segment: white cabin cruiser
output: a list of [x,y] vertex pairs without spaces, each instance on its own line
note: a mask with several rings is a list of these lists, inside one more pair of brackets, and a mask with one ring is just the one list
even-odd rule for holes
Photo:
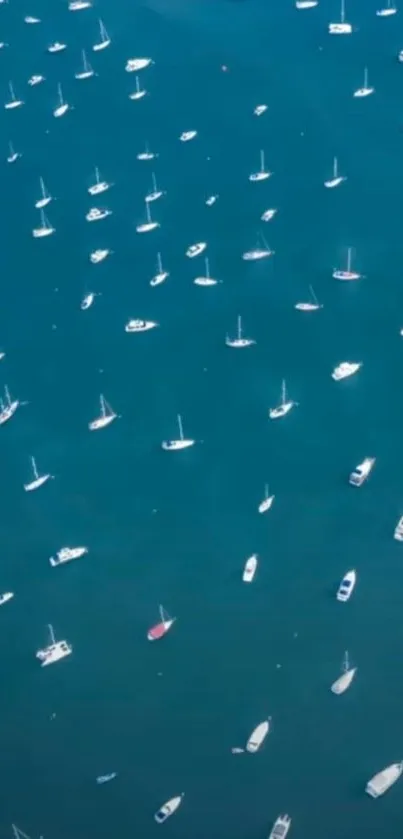
[[24,489],[26,492],[33,491],[39,488],[49,480],[54,477],[48,473],[40,475],[38,471],[35,458],[31,456],[31,463],[33,475],[33,479],[24,485]]
[[97,249],[90,253],[90,260],[92,264],[97,264],[105,260],[112,251],[109,249]]
[[155,328],[159,325],[158,323],[150,320],[132,319],[127,322],[125,327],[125,331],[129,333],[134,332],[143,332],[148,331]]
[[324,182],[324,186],[329,189],[335,188],[345,181],[347,177],[339,175],[338,166],[338,162],[337,157],[334,157],[333,164],[333,170],[332,177]]
[[155,813],[154,818],[157,823],[160,824],[164,822],[177,810],[181,803],[185,793],[181,793],[180,795],[173,798],[164,803],[159,810]]
[[361,274],[355,271],[351,271],[352,249],[348,247],[347,258],[347,265],[346,270],[334,269],[332,274],[333,278],[338,280],[345,281],[353,281],[357,280],[361,278]]
[[4,389],[5,393],[5,399],[0,399],[0,425],[2,425],[12,418],[20,404],[20,400],[12,400],[10,396],[9,390],[6,385]]
[[341,582],[337,591],[336,597],[338,601],[343,602],[347,602],[351,596],[353,592],[356,582],[356,571],[353,569],[346,573]]
[[394,533],[394,538],[399,541],[403,542],[403,515],[399,520],[395,528]]
[[237,321],[237,333],[235,338],[231,338],[227,335],[225,339],[226,346],[233,348],[245,348],[256,344],[256,341],[253,339],[243,337],[242,330],[242,320],[241,316],[238,316]]
[[45,77],[43,75],[37,74],[33,74],[28,80],[28,85],[32,87],[37,85],[45,81]]
[[108,216],[111,215],[112,211],[108,209],[104,208],[103,209],[97,208],[91,208],[88,212],[85,217],[88,222],[92,222],[104,219]]
[[162,449],[166,451],[175,451],[180,450],[191,447],[196,443],[196,439],[186,438],[184,437],[182,420],[181,415],[177,415],[178,426],[179,430],[179,438],[171,440],[164,440],[161,444]]
[[246,583],[251,583],[253,580],[257,569],[258,561],[258,554],[253,554],[246,560],[243,571],[242,576],[242,581]]
[[125,70],[128,72],[136,72],[146,68],[152,63],[152,58],[135,58],[133,59],[128,59],[126,63]]
[[362,366],[362,362],[342,362],[333,369],[331,376],[335,381],[339,381],[346,378],[351,376],[358,372]]
[[391,764],[371,778],[366,785],[366,793],[373,798],[377,798],[385,793],[400,777],[403,771],[403,760],[402,762]]
[[55,557],[50,557],[49,560],[50,565],[53,567],[66,563],[79,558],[88,553],[88,548],[83,546],[74,548],[64,547],[58,551]]
[[273,219],[273,218],[277,213],[277,209],[275,208],[270,208],[272,209],[268,209],[262,213],[261,218],[262,221],[267,222]]
[[101,414],[95,419],[88,424],[89,430],[93,431],[102,429],[111,424],[118,416],[111,407],[106,401],[103,395],[101,393],[100,400]]
[[264,152],[262,149],[260,152],[260,170],[256,172],[251,173],[249,176],[249,181],[254,182],[266,180],[273,174],[269,171],[265,170],[265,161]]
[[195,130],[192,130],[188,131],[183,131],[179,138],[181,142],[187,142],[193,139],[197,136],[197,131]]
[[91,7],[92,3],[88,0],[70,0],[69,5],[68,3],[68,8],[70,11],[74,11],[83,10]]
[[[282,815],[279,815],[275,822],[268,838],[269,839],[284,839],[287,835],[291,825],[291,818],[286,814]],[[312,0],[300,0],[300,2],[312,2]],[[313,4],[316,5],[316,2]]]
[[368,478],[373,468],[376,459],[373,457],[366,457],[362,462],[358,464],[354,470],[350,473],[349,480],[349,485],[360,487]]
[[64,101],[64,99],[61,85],[59,82],[58,87],[58,101],[59,103],[53,111],[53,116],[56,118],[60,118],[67,113],[70,107],[69,104]]
[[364,81],[363,86],[355,90],[353,94],[354,98],[364,98],[374,93],[375,92],[375,88],[368,85],[368,68],[364,68]]
[[7,592],[0,594],[0,605],[2,605],[10,600],[14,597],[14,593],[12,592]]
[[279,405],[273,408],[269,409],[269,418],[274,419],[281,418],[289,413],[293,407],[298,406],[298,402],[287,399],[286,383],[285,379],[282,381],[281,400]]
[[342,675],[338,677],[336,681],[332,683],[331,688],[331,692],[336,695],[340,695],[344,693],[350,686],[354,678],[357,668],[351,668],[350,665],[348,652],[346,651],[344,656],[342,668]]
[[60,42],[56,41],[49,45],[48,49],[46,50],[50,53],[57,53],[65,50],[67,46],[67,44]]
[[247,742],[246,747],[246,751],[250,753],[256,753],[259,749],[263,743],[270,729],[271,717],[270,717],[258,725],[252,732]]
[[197,256],[203,252],[207,247],[207,243],[205,242],[198,242],[188,247],[186,251],[186,256],[190,258],[193,258]]
[[341,7],[340,22],[330,23],[328,28],[329,34],[338,35],[343,35],[352,34],[352,24],[345,22],[345,0],[341,0]]
[[258,513],[262,514],[269,510],[274,502],[275,496],[274,494],[272,495],[269,494],[269,486],[267,483],[265,486],[265,494],[263,499],[260,503],[258,507]]
[[255,107],[253,113],[255,114],[253,115],[259,116],[263,114],[268,108],[269,107],[265,104],[260,104]]
[[56,641],[52,625],[49,625],[50,643],[47,647],[40,649],[36,652],[36,658],[38,658],[42,667],[52,664],[68,656],[72,653],[72,647],[66,640]]
[[104,180],[101,180],[99,168],[95,166],[95,181],[88,189],[88,193],[93,196],[100,194],[108,190],[113,184]]

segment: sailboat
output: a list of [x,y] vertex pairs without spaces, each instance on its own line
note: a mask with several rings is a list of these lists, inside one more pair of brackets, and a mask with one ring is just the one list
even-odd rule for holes
[[338,168],[338,162],[337,157],[334,157],[333,164],[333,174],[331,179],[325,180],[324,185],[327,188],[334,188],[346,180],[346,177],[339,175]]
[[52,201],[52,197],[46,189],[43,178],[40,176],[40,184],[41,198],[35,202],[35,206],[37,209],[41,209],[48,205]]
[[87,292],[84,296],[81,301],[80,306],[81,310],[86,310],[90,308],[93,304],[95,299],[95,297],[100,295],[100,293],[91,292]]
[[140,224],[136,226],[137,233],[142,233],[149,232],[159,227],[161,225],[157,222],[152,220],[149,202],[145,202],[146,210],[146,222]]
[[341,0],[341,7],[340,22],[332,23],[329,24],[329,34],[341,35],[342,34],[352,34],[352,24],[345,22],[345,0]]
[[146,68],[152,63],[152,58],[148,57],[146,58],[136,58],[127,60],[125,68],[126,72],[136,72]]
[[396,14],[397,12],[397,8],[394,4],[393,6],[391,0],[387,0],[387,5],[376,11],[376,15],[379,17],[388,17]]
[[100,416],[95,419],[88,424],[89,430],[98,430],[104,428],[112,423],[118,416],[106,401],[103,395],[101,393],[100,398],[100,402],[101,412]]
[[194,445],[196,441],[193,439],[184,437],[182,420],[181,415],[178,414],[177,417],[179,433],[179,438],[171,440],[164,440],[161,445],[162,449],[168,451],[172,451],[181,450],[190,447]]
[[350,246],[347,253],[347,265],[346,270],[334,269],[331,276],[335,279],[343,281],[352,281],[360,279],[362,275],[359,273],[351,270],[352,254],[352,249]]
[[58,87],[58,97],[59,103],[53,111],[53,117],[59,118],[63,116],[69,109],[69,104],[64,102],[61,84],[59,82]]
[[100,194],[108,190],[113,184],[106,181],[100,179],[100,173],[98,167],[95,167],[95,182],[88,189],[89,195],[95,195]]
[[145,144],[145,149],[144,151],[137,154],[137,159],[141,161],[144,161],[153,159],[159,155],[150,151],[148,143]]
[[12,82],[9,82],[10,99],[5,103],[4,108],[8,110],[15,109],[22,106],[24,104],[23,100],[18,99],[15,94],[14,89]]
[[312,297],[312,301],[306,302],[299,302],[295,304],[294,308],[301,311],[309,312],[318,310],[323,308],[323,304],[319,303],[313,288],[312,285],[309,285],[309,289]]
[[368,69],[369,68],[365,67],[364,72],[364,81],[363,86],[355,90],[353,94],[354,98],[363,98],[368,96],[374,93],[375,88],[368,85]]
[[211,286],[216,285],[219,281],[211,277],[210,273],[209,258],[205,256],[205,275],[197,277],[193,281],[193,283],[200,286]]
[[225,339],[226,346],[233,348],[244,348],[256,344],[256,341],[252,339],[246,338],[242,336],[242,321],[241,316],[238,316],[237,321],[237,337],[232,339],[227,335]]
[[169,272],[164,270],[162,266],[161,254],[158,251],[157,258],[157,272],[155,276],[150,280],[150,286],[156,286],[164,282],[169,276]]
[[106,49],[110,44],[111,40],[103,23],[101,19],[99,19],[100,36],[101,40],[93,45],[92,50],[96,52]]
[[[244,252],[242,255],[242,259],[246,261],[254,261],[269,257],[273,255],[274,251],[270,249],[267,243],[262,234],[259,234],[257,243],[255,248]],[[261,239],[262,245],[259,242]]]
[[15,150],[11,141],[9,143],[9,153],[7,157],[7,161],[9,164],[14,163],[21,157],[21,153],[15,151]]
[[296,0],[295,5],[296,9],[300,10],[313,8],[317,6],[318,4],[318,0]]
[[158,640],[161,638],[169,631],[176,619],[177,618],[171,618],[168,614],[164,609],[161,604],[159,607],[160,618],[161,620],[150,628],[147,633],[147,638],[149,641]]
[[53,626],[48,624],[50,639],[50,644],[44,648],[40,649],[36,652],[36,657],[41,663],[42,667],[50,665],[70,655],[73,650],[72,645],[67,642],[66,640],[56,641]]
[[74,11],[83,10],[91,7],[92,3],[88,0],[70,0],[69,5],[68,3],[68,8],[70,11]]
[[163,191],[158,189],[156,179],[156,177],[154,173],[152,173],[152,191],[146,195],[145,200],[147,202],[152,202],[160,198],[164,193]]
[[28,492],[32,491],[37,489],[47,482],[49,479],[53,477],[51,474],[45,474],[39,475],[37,468],[35,457],[31,456],[31,462],[33,474],[33,479],[24,485],[24,490]]
[[136,74],[135,81],[136,88],[133,93],[129,94],[129,98],[132,100],[138,100],[144,97],[147,93],[146,89],[140,87],[139,77]]
[[271,176],[271,172],[265,170],[265,159],[264,152],[262,149],[260,152],[260,169],[258,172],[254,172],[249,175],[249,180],[253,182],[265,180]]
[[269,486],[267,483],[265,486],[265,492],[263,500],[260,503],[258,507],[258,511],[261,515],[270,509],[275,499],[275,495],[269,495]]
[[94,71],[89,62],[88,61],[85,50],[82,50],[83,69],[75,74],[75,79],[80,80],[86,79],[91,77],[95,75]]
[[7,384],[4,389],[5,391],[5,400],[0,399],[0,425],[5,424],[8,420],[12,418],[20,404],[20,400],[11,400],[10,394]]
[[38,227],[33,229],[32,234],[34,238],[42,238],[47,237],[51,235],[55,232],[55,228],[51,225],[45,214],[43,209],[40,210],[41,225]]
[[279,405],[273,408],[269,409],[269,419],[275,419],[280,418],[286,415],[293,407],[298,405],[298,403],[294,401],[287,399],[286,382],[284,379],[282,382],[281,401]]
[[337,695],[344,693],[348,689],[352,682],[356,672],[357,668],[350,668],[349,655],[347,650],[344,655],[342,667],[342,674],[331,686],[331,692]]

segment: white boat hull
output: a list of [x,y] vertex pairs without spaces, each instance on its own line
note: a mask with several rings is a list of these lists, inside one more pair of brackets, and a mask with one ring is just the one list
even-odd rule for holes
[[39,476],[34,480],[24,485],[24,490],[27,492],[33,491],[39,488],[47,482],[52,476],[49,474]]

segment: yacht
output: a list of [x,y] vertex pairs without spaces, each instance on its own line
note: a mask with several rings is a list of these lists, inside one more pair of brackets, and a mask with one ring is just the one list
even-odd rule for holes
[[9,153],[7,157],[7,162],[11,164],[11,163],[15,163],[22,155],[18,152],[16,152],[10,140],[9,145]]
[[193,446],[196,442],[196,440],[189,438],[184,437],[182,420],[181,415],[177,415],[178,426],[179,432],[179,438],[171,440],[164,440],[161,445],[162,449],[166,451],[172,451],[181,450]]
[[[399,520],[395,528],[394,533],[394,538],[399,541],[403,542],[403,515]],[[0,420],[1,418],[1,413],[0,415]]]
[[181,134],[179,139],[183,142],[187,142],[191,140],[197,136],[197,131],[195,130],[189,130],[191,131],[186,131]]
[[256,344],[256,341],[253,339],[243,337],[242,332],[242,321],[241,316],[238,316],[237,321],[237,334],[235,338],[231,338],[227,335],[225,339],[226,346],[233,348],[245,348]]
[[45,77],[43,75],[37,74],[33,74],[28,80],[28,85],[32,87],[37,85],[45,81]]
[[61,84],[59,82],[58,87],[58,99],[59,103],[53,111],[53,115],[55,118],[59,118],[66,114],[70,107],[68,103],[64,102]]
[[268,209],[262,213],[261,218],[262,221],[267,222],[273,219],[273,218],[277,213],[277,209],[273,208],[272,209]]
[[75,73],[75,80],[82,80],[87,79],[94,76],[95,72],[88,61],[85,50],[82,50],[82,56],[83,68],[79,72]]
[[150,281],[150,286],[154,287],[164,282],[169,276],[169,272],[164,270],[162,266],[161,254],[158,251],[157,258],[157,272],[154,276]]
[[354,678],[357,668],[351,668],[350,665],[348,651],[345,651],[342,667],[342,674],[331,686],[331,692],[336,695],[340,695],[344,693],[350,686]]
[[[250,250],[246,251],[242,254],[242,259],[245,261],[254,261],[263,259],[271,256],[275,253],[269,247],[263,236],[264,235],[259,234],[258,241],[256,247]],[[262,244],[259,243],[260,239]]]
[[281,400],[280,404],[273,408],[269,409],[269,418],[274,419],[281,418],[290,412],[293,407],[298,406],[298,402],[287,399],[286,381],[282,380]]
[[92,264],[97,264],[105,260],[112,251],[109,249],[97,249],[90,253],[90,260]]
[[35,458],[32,455],[31,459],[31,463],[33,475],[33,479],[24,485],[24,489],[26,492],[33,491],[39,488],[54,476],[50,474],[46,473],[40,475],[38,472]]
[[128,95],[131,100],[138,100],[142,98],[147,94],[147,90],[143,88],[140,87],[140,83],[139,78],[136,74],[135,80],[135,84],[136,88],[134,92]]
[[332,177],[324,182],[324,186],[330,189],[339,186],[342,182],[346,180],[346,177],[339,174],[338,167],[338,162],[337,157],[334,157],[333,164],[333,172]]
[[126,64],[125,68],[127,72],[136,72],[146,68],[152,63],[152,58],[136,58],[134,59],[129,59]]
[[[291,818],[286,814],[278,816],[273,826],[268,839],[284,839],[287,835],[291,825]],[[299,2],[309,2],[310,6],[318,4],[312,0],[299,0]],[[307,9],[307,6],[303,7]]]
[[207,247],[207,243],[205,242],[198,242],[188,247],[186,251],[186,256],[190,258],[193,258],[197,256],[203,252]]
[[48,49],[46,50],[50,53],[58,53],[65,50],[67,46],[65,43],[60,42],[56,41],[49,45]]
[[137,154],[137,159],[141,161],[146,161],[153,159],[158,156],[158,155],[150,151],[147,142],[144,151]]
[[48,625],[50,636],[50,644],[43,649],[39,649],[36,653],[36,657],[41,663],[42,667],[50,665],[70,655],[73,649],[71,644],[69,644],[66,640],[56,641],[52,625]]
[[181,793],[180,795],[172,798],[163,804],[158,811],[154,814],[154,818],[157,823],[161,824],[164,822],[177,810],[181,803],[185,793]]
[[339,381],[343,379],[351,376],[358,372],[362,366],[362,362],[343,362],[335,367],[331,375],[335,381]]
[[32,234],[34,238],[42,238],[47,237],[51,235],[55,232],[55,228],[51,225],[46,216],[43,209],[40,210],[41,225],[39,227],[32,229]]
[[260,104],[255,107],[253,113],[255,114],[253,115],[259,116],[263,114],[268,108],[269,107],[265,104]]
[[64,547],[58,551],[55,557],[50,557],[49,560],[51,567],[55,567],[59,565],[64,564],[73,560],[80,558],[88,553],[88,548],[83,546],[74,548]]
[[336,597],[338,601],[343,602],[347,602],[350,598],[355,586],[356,582],[356,572],[354,569],[347,572],[343,578],[341,582],[337,591]]
[[349,485],[360,487],[368,478],[373,468],[376,459],[373,457],[366,457],[362,462],[358,464],[354,470],[350,473],[349,480]]
[[0,398],[0,425],[5,424],[8,420],[12,418],[20,404],[20,400],[13,400],[11,399],[9,390],[7,384],[4,389],[5,393],[4,400]]
[[388,17],[396,14],[397,12],[397,8],[393,3],[393,6],[391,0],[387,0],[387,5],[376,11],[376,15],[379,17]]
[[275,499],[275,495],[269,495],[269,486],[267,483],[265,486],[265,492],[263,500],[260,503],[258,507],[258,511],[261,515],[270,509]]
[[170,630],[176,619],[177,618],[171,618],[168,614],[164,609],[161,604],[159,607],[160,618],[160,622],[154,625],[148,630],[147,634],[147,638],[149,641],[158,640],[162,638]]
[[151,192],[146,195],[145,200],[147,202],[152,202],[158,199],[164,195],[163,191],[158,189],[156,179],[155,173],[152,173],[152,188]]
[[149,232],[161,226],[159,222],[153,221],[151,217],[150,205],[149,202],[145,202],[146,212],[146,221],[136,226],[136,233],[142,233]]
[[340,22],[330,23],[328,28],[329,34],[337,35],[341,35],[352,34],[352,24],[345,22],[345,0],[341,0],[341,7]]
[[4,107],[6,110],[10,110],[15,109],[20,107],[24,104],[23,100],[17,98],[15,94],[14,89],[12,82],[9,82],[10,99],[5,103]]
[[85,294],[81,301],[80,306],[81,310],[86,310],[90,308],[93,304],[96,296],[97,296],[95,292],[90,292],[86,294]]
[[144,332],[156,328],[159,324],[156,322],[148,320],[132,319],[128,321],[125,327],[125,331],[129,333],[136,332]]
[[6,592],[2,594],[0,594],[0,605],[2,605],[10,600],[14,597],[14,593],[12,592]]
[[83,10],[91,7],[92,3],[88,0],[70,0],[69,5],[68,3],[68,8],[70,11],[74,11]]
[[260,152],[260,169],[258,172],[254,172],[249,175],[249,181],[255,182],[258,181],[262,181],[267,179],[271,176],[271,172],[265,170],[265,161],[264,152],[262,149]]
[[193,281],[194,284],[201,286],[207,286],[205,287],[217,285],[219,281],[210,276],[210,270],[209,261],[208,257],[205,257],[205,275],[196,277]]
[[299,302],[295,304],[294,308],[300,311],[309,312],[318,310],[323,308],[323,304],[320,304],[318,300],[313,288],[310,284],[309,288],[311,295],[311,301],[305,302]]
[[27,24],[38,24],[42,21],[38,18],[33,16],[28,15],[24,17],[24,22]]
[[103,23],[101,19],[99,21],[100,37],[100,41],[95,43],[92,47],[92,50],[96,52],[101,51],[107,48],[111,44],[111,40]]
[[264,741],[270,729],[271,717],[268,718],[268,719],[262,722],[254,729],[249,738],[246,745],[246,751],[250,753],[256,753],[259,749]]
[[46,189],[43,178],[41,176],[40,181],[40,187],[41,197],[35,202],[35,206],[37,209],[41,209],[48,205],[52,201],[52,197],[50,193]]
[[118,416],[111,407],[106,401],[103,395],[101,393],[100,400],[101,414],[95,419],[88,424],[88,428],[92,431],[102,429],[111,424]]
[[253,580],[257,569],[258,561],[258,554],[253,554],[246,560],[243,571],[242,576],[242,581],[246,583],[251,583]]
[[318,0],[296,0],[295,4],[296,8],[300,10],[313,8],[317,6],[318,4]]
[[345,281],[352,281],[360,279],[362,275],[360,273],[351,270],[352,258],[352,250],[349,246],[347,253],[347,265],[346,270],[334,269],[332,275],[333,278],[338,280]]
[[391,764],[371,778],[366,785],[366,793],[373,798],[377,798],[385,793],[400,777],[403,771],[403,760],[402,762]]
[[93,196],[100,194],[108,190],[113,184],[104,180],[101,180],[99,168],[95,166],[95,181],[88,189],[88,193]]
[[354,98],[363,98],[368,96],[374,93],[375,88],[368,85],[368,70],[366,67],[364,70],[364,81],[363,86],[355,90],[353,94]]
[[91,208],[88,212],[85,217],[88,222],[92,222],[104,219],[105,218],[110,215],[112,211],[108,209],[104,208],[103,209],[97,208]]
[[212,194],[206,199],[205,204],[208,206],[213,206],[216,202],[218,200],[219,196],[218,194]]

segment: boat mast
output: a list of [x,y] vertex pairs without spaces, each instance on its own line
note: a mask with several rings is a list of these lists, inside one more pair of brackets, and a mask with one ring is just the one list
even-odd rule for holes
[[282,381],[282,404],[284,405],[286,402],[286,383],[284,379]]
[[51,644],[53,645],[56,643],[55,638],[53,627],[53,626],[49,624],[48,626],[51,640]]
[[260,152],[261,170],[262,174],[264,171],[264,167],[265,161],[264,154],[264,150],[261,150]]
[[334,157],[333,172],[333,176],[335,180],[338,176],[338,164],[337,157]]
[[345,19],[345,0],[341,0],[341,23],[344,23]]
[[210,276],[209,261],[209,259],[207,256],[205,259],[205,270],[206,276],[209,280]]
[[350,273],[351,271],[351,248],[348,248],[347,261],[347,272]]
[[58,87],[59,105],[61,106],[64,104],[63,99],[62,88],[60,83],[59,82]]
[[32,455],[31,460],[31,462],[34,476],[35,480],[37,480],[39,476],[38,473],[35,459]]
[[350,669],[349,658],[349,656],[348,651],[345,651],[343,662],[343,671],[346,672]]
[[178,419],[178,423],[180,439],[183,440],[184,438],[183,430],[182,421],[181,415],[178,414],[177,419]]
[[241,340],[242,336],[242,325],[241,316],[238,316],[237,323],[237,336],[238,340]]

